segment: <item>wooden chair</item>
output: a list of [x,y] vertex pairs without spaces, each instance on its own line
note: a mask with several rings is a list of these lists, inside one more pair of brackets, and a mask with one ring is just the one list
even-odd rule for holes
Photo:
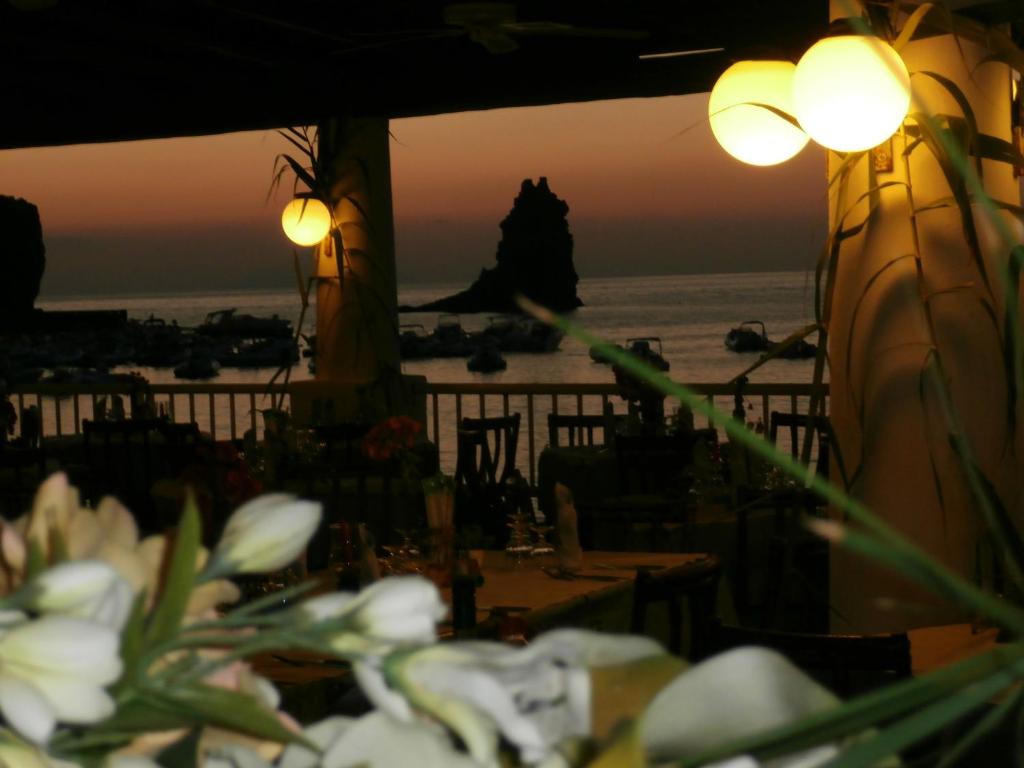
[[318,530],[309,544],[308,557],[311,568],[326,567],[330,543],[329,538],[330,525],[334,523],[365,524],[377,542],[383,544],[388,543],[391,527],[391,498],[394,469],[390,463],[370,461],[364,453],[363,442],[372,425],[360,422],[344,422],[313,427],[320,447],[315,460],[301,468],[301,481],[304,488],[304,496],[322,502],[324,513]]
[[456,488],[456,527],[479,525],[484,534],[500,542],[506,535],[505,519],[502,514],[504,493],[508,482],[514,474],[521,416],[518,412],[508,417],[462,418],[457,435]]
[[789,430],[790,440],[790,453],[793,458],[799,457],[803,443],[803,436],[808,429],[813,429],[818,443],[818,450],[815,468],[818,474],[827,479],[829,475],[829,465],[831,426],[829,421],[826,417],[816,416],[812,418],[807,414],[774,411],[770,412],[769,436],[770,441],[777,444],[779,428],[783,428]]
[[688,501],[689,479],[686,472],[692,453],[692,442],[689,436],[615,436],[615,447],[618,477],[618,494],[599,503],[591,504],[580,509],[580,534],[584,548],[643,551],[683,551],[688,521]]
[[726,625],[717,622],[711,629],[710,653],[715,653],[742,646],[760,646],[776,650],[834,692],[844,698],[911,676],[911,649],[907,633],[859,635],[795,633]]
[[[737,583],[734,589],[737,607],[741,616],[767,626],[805,631],[824,630],[828,625],[828,547],[822,540],[809,532],[803,522],[804,517],[822,515],[822,502],[816,495],[801,487],[766,490],[740,487],[737,491]],[[827,480],[829,472],[829,449],[831,429],[828,418],[774,411],[770,415],[769,440],[777,442],[780,430],[789,430],[789,453],[795,458],[799,455],[807,429],[813,429],[818,448],[816,472]],[[765,571],[760,581],[764,586],[763,602],[755,608],[750,599],[749,515],[755,511],[768,509],[774,515],[765,558]]]
[[[675,654],[696,660],[704,657],[709,652],[712,630],[716,624],[716,600],[721,567],[718,557],[709,554],[691,564],[661,571],[638,570],[635,576],[630,632],[634,634],[645,634],[648,629],[647,612],[651,604],[664,603],[668,610],[668,650]],[[689,627],[689,642],[686,649],[683,645],[683,607],[685,601],[688,609]]]
[[[563,431],[566,436],[565,446],[570,447],[604,445],[608,438],[606,427],[608,422],[606,415],[573,415],[549,414],[548,421],[549,445],[553,447],[560,447],[564,444],[558,439]],[[595,430],[600,430],[603,439],[599,442],[595,442]]]

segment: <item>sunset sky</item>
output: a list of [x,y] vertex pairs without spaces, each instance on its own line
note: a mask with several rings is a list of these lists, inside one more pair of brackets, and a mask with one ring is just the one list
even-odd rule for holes
[[[553,191],[569,203],[577,271],[583,276],[810,269],[825,235],[825,170],[823,153],[812,145],[790,162],[770,170],[741,165],[718,148],[705,121],[707,93],[682,97],[625,100],[468,113],[393,121],[392,166],[399,282],[467,281],[493,262],[500,221],[507,213],[523,178],[546,175]],[[157,141],[0,151],[0,193],[24,197],[40,207],[48,260],[42,295],[290,287],[293,283],[289,245],[280,231],[279,216],[285,197],[266,202],[274,156],[287,145],[270,131]]]

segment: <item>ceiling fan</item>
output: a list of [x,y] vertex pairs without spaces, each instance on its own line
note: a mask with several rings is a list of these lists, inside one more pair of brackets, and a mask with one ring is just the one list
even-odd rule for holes
[[650,34],[645,30],[584,27],[559,22],[518,20],[516,4],[511,2],[455,2],[444,5],[443,18],[446,24],[464,29],[471,40],[478,43],[493,54],[510,53],[520,47],[515,37],[531,35],[594,37],[626,39],[644,39]]

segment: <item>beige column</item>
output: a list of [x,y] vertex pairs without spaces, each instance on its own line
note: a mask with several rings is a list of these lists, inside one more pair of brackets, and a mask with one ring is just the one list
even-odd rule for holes
[[[978,466],[1012,515],[1020,523],[1021,419],[1011,408],[1003,348],[1005,306],[1004,281],[1008,252],[979,204],[964,222],[941,168],[924,142],[915,144],[914,120],[907,120],[908,134],[893,137],[893,171],[875,170],[870,154],[852,168],[845,195],[837,184],[830,190],[830,217],[833,228],[839,214],[846,211],[845,228],[868,221],[861,233],[843,242],[836,263],[836,285],[829,329],[832,422],[854,495],[933,556],[966,578],[977,580],[985,568],[982,515],[950,440],[951,426],[942,406],[943,386],[951,398],[962,433],[972,446]],[[943,36],[913,41],[901,52],[911,73],[915,97],[911,112],[924,108],[941,120],[943,115],[964,117],[957,100],[925,71],[948,78],[962,90],[973,111],[979,133],[1010,141],[1010,72],[1006,65],[982,62],[987,52],[967,41]],[[963,612],[887,571],[834,548],[831,561],[831,592],[834,630],[895,631],[911,627],[966,620]],[[995,199],[1019,205],[1019,188],[1010,164],[983,160],[981,170],[985,190]],[[978,230],[980,258],[969,248],[964,226]],[[840,170],[841,157],[829,152],[829,179]],[[1021,229],[1010,213],[1002,213],[1014,233]]]
[[317,250],[317,380],[360,384],[376,381],[386,372],[399,371],[397,300],[388,122],[382,118],[336,118],[320,126],[319,156],[327,178],[332,180],[330,199],[335,202],[334,213],[340,235],[325,241]]

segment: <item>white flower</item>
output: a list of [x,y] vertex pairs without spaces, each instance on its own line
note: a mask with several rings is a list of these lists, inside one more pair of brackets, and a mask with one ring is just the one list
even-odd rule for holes
[[429,644],[437,639],[437,624],[448,611],[436,586],[428,580],[418,576],[397,576],[376,582],[357,594],[345,593],[334,593],[313,598],[303,603],[300,610],[315,621],[342,620],[343,627],[331,640],[332,647],[339,653],[370,654],[384,654],[397,647]]
[[[779,654],[768,649],[748,647],[725,652],[696,665],[676,678],[653,699],[641,717],[641,739],[651,762],[680,760],[732,743],[739,739],[776,728],[838,705],[838,699]],[[772,764],[791,767],[821,765],[836,754],[834,748],[826,746]]]
[[321,505],[316,502],[301,500],[287,494],[267,494],[248,502],[237,509],[228,520],[219,543],[212,556],[208,569],[217,575],[232,573],[260,573],[278,570],[295,560],[305,547],[318,526],[321,515]]
[[288,745],[280,757],[277,768],[319,768],[321,764],[321,756],[329,751],[350,729],[353,724],[358,721],[351,718],[340,716],[333,716],[309,726],[303,730],[303,737],[318,748],[318,752],[314,752],[305,746],[297,743]]
[[113,628],[118,632],[124,627],[132,607],[132,588],[110,565],[96,560],[68,561],[44,571],[28,585],[29,602],[26,607],[45,613],[53,613],[88,619]]
[[489,763],[496,759],[499,733],[518,747],[522,761],[529,764],[540,763],[551,756],[556,745],[567,738],[591,735],[591,707],[590,668],[622,664],[666,653],[657,643],[642,637],[602,635],[581,630],[559,630],[543,635],[525,648],[511,648],[500,643],[466,642],[433,646],[384,661],[396,691],[389,689],[381,696],[381,681],[360,682],[371,701],[398,717],[408,720],[403,707],[394,708],[396,694],[405,695],[413,706],[432,715],[458,733],[477,762]]
[[122,667],[118,652],[118,634],[111,629],[85,620],[51,615],[16,626],[0,635],[0,711],[11,726],[31,741],[42,743],[48,739],[58,721],[79,724],[98,722],[114,713],[114,702],[103,688],[119,679]]
[[415,721],[411,723],[400,722],[381,712],[372,712],[356,720],[339,717],[330,718],[307,729],[304,735],[324,752],[321,757],[299,745],[289,745],[278,763],[278,768],[350,768],[357,765],[366,768],[393,768],[397,766],[415,766],[419,768],[480,768],[480,764],[456,749],[444,730],[425,722]]
[[113,497],[104,497],[95,511],[79,507],[78,493],[63,473],[55,473],[41,485],[31,511],[12,523],[3,523],[0,535],[0,550],[5,568],[0,573],[0,586],[6,592],[21,582],[30,542],[35,542],[47,557],[56,533],[62,540],[70,560],[92,559],[107,562],[131,585],[133,592],[138,592],[145,584],[145,566],[136,551],[138,540],[137,526],[130,513]]

